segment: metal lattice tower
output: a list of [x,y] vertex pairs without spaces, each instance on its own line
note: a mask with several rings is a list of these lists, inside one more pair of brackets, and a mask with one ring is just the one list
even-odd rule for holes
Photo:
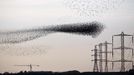
[[103,63],[102,54],[102,43],[101,43],[97,46],[99,46],[99,66],[100,72],[103,72],[103,68],[102,61]]
[[[133,64],[133,61],[131,60],[126,60],[125,57],[125,50],[132,50],[132,57],[133,55],[133,48],[125,47],[124,40],[125,36],[131,36],[132,38],[132,42],[133,40],[133,35],[124,34],[124,32],[120,33],[122,34],[113,35],[112,38],[112,53],[113,51],[113,50],[118,49],[122,50],[121,51],[121,58],[122,59],[118,60],[112,62],[121,62],[121,70],[119,71],[124,72],[125,70],[125,62],[132,62]],[[114,48],[114,37],[116,36],[120,36],[121,38],[121,46],[117,48]]]
[[94,50],[91,51],[94,51],[94,55],[91,56],[94,56],[94,60],[91,60],[95,62],[94,63],[93,72],[99,72],[98,69],[98,53],[97,46],[96,44]]
[[[113,52],[109,51],[108,50],[108,45],[112,45],[112,43],[108,43],[106,40],[104,43],[101,43],[97,46],[99,46],[99,52],[100,50],[99,55],[99,60],[100,64],[99,62],[100,72],[104,71],[103,70],[103,62],[105,62],[105,72],[108,72],[108,62],[113,62],[109,60],[108,59],[108,54]],[[105,48],[105,51],[102,51],[102,46],[106,47]],[[102,57],[104,52],[105,56],[105,58]]]
[[34,65],[31,64],[27,65],[13,65],[16,66],[24,66],[29,67],[29,71],[32,71],[32,67],[35,66],[39,67],[39,65]]
[[105,65],[105,72],[108,72],[108,62],[112,62],[109,60],[108,59],[108,53],[113,53],[110,51],[108,51],[108,45],[112,45],[112,43],[108,43],[106,40],[104,44],[103,42],[104,48],[105,46],[105,51],[101,53],[105,53],[105,61],[104,59]]

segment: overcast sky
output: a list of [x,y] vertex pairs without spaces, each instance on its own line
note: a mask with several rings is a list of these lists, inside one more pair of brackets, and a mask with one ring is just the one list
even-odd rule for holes
[[[106,27],[106,28],[97,38],[93,38],[89,36],[83,36],[68,34],[58,33],[45,36],[35,40],[22,43],[18,44],[6,45],[0,45],[0,72],[8,71],[13,72],[19,71],[22,70],[28,70],[28,68],[26,67],[16,67],[11,65],[22,64],[35,64],[42,65],[39,67],[35,67],[32,69],[36,70],[63,71],[71,70],[88,71],[92,71],[93,63],[90,61],[94,58],[91,57],[92,52],[90,51],[93,49],[94,45],[99,43],[102,42],[107,41],[111,42],[111,36],[114,34],[120,33],[123,31],[126,33],[130,34],[134,34],[134,7],[134,0],[126,0],[112,9],[111,7],[107,10],[100,9],[96,11],[103,10],[103,12],[96,13],[94,14],[90,11],[88,11],[92,13],[88,15],[84,13],[86,10],[83,13],[80,8],[79,10],[71,8],[66,4],[64,0],[0,0],[0,30],[1,32],[5,31],[9,31],[23,29],[33,28],[51,25],[62,24],[67,23],[88,22],[97,21],[103,23]],[[92,5],[103,5],[96,2],[97,3]],[[121,67],[119,66],[115,68],[118,70]],[[128,63],[127,67],[130,68],[130,66]],[[127,46],[130,43],[128,42]],[[130,59],[132,58],[129,55]],[[112,2],[111,5],[113,4]],[[92,7],[91,5],[90,8]],[[130,53],[129,51],[128,54]],[[25,55],[22,54],[24,53]]]

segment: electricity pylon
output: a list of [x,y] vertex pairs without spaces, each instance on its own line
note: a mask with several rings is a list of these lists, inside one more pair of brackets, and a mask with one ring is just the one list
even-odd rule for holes
[[112,43],[108,43],[106,40],[103,44],[105,48],[105,51],[101,53],[105,53],[105,62],[104,60],[105,64],[105,72],[108,72],[108,62],[112,62],[109,60],[108,59],[108,53],[113,53],[110,51],[108,51],[108,45],[112,45]]
[[34,65],[31,64],[27,65],[13,65],[16,66],[24,66],[29,67],[29,71],[32,71],[33,66],[35,66],[39,67],[39,65]]
[[95,45],[95,48],[91,51],[94,51],[94,55],[91,56],[94,56],[94,60],[91,61],[95,61],[94,62],[93,72],[99,72],[98,69],[98,54],[97,45]]
[[99,66],[100,72],[103,72],[103,65],[102,61],[103,63],[102,54],[102,43],[101,43],[97,46],[99,46]]
[[[121,58],[122,59],[118,60],[112,62],[121,62],[121,70],[119,71],[124,72],[125,70],[125,62],[134,62],[131,60],[126,60],[125,57],[125,50],[132,50],[132,57],[133,55],[133,48],[125,47],[124,40],[125,36],[131,36],[132,38],[132,42],[133,40],[133,35],[126,34],[125,35],[123,31],[121,34],[113,35],[112,38],[112,51],[116,49],[120,49],[121,51]],[[114,48],[114,37],[116,36],[120,36],[121,38],[121,46],[117,48]]]
[[[101,43],[97,46],[99,46],[99,60],[100,64],[99,62],[100,72],[104,71],[103,70],[103,62],[105,62],[105,72],[108,72],[108,62],[113,62],[110,60],[108,60],[108,54],[110,53],[111,55],[112,51],[108,51],[108,45],[112,45],[112,43],[108,43],[106,40],[104,43]],[[105,51],[102,51],[102,46],[106,47],[105,48]],[[102,57],[104,52],[105,56],[105,58]],[[112,63],[112,65],[113,65],[113,64]]]

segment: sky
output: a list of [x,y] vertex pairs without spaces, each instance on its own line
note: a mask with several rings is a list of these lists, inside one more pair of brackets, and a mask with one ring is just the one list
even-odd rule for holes
[[[105,29],[98,37],[94,38],[90,36],[86,36],[69,34],[61,33],[51,34],[34,40],[16,44],[0,44],[0,72],[4,72],[6,71],[13,72],[17,72],[21,70],[29,70],[28,67],[22,67],[12,66],[15,65],[36,64],[40,65],[40,67],[33,67],[33,70],[38,71],[42,70],[47,71],[66,71],[71,70],[88,71],[92,71],[93,67],[93,62],[90,61],[94,58],[90,56],[94,53],[90,51],[92,50],[96,44],[106,41],[111,42],[112,36],[112,35],[120,33],[123,31],[126,33],[130,34],[134,34],[134,20],[133,22],[134,16],[134,1],[132,0],[124,0],[123,2],[117,2],[121,0],[112,0],[114,1],[118,1],[116,2],[118,3],[106,3],[100,2],[97,0],[96,1],[93,5],[91,2],[91,5],[87,6],[88,4],[83,2],[83,6],[82,7],[80,3],[80,7],[73,7],[73,4],[68,4],[72,1],[74,1],[74,5],[79,5],[79,1],[81,0],[69,0],[71,1],[63,0],[0,0],[0,32],[12,31],[19,30],[35,28],[45,26],[61,24],[75,23],[84,22],[88,22],[97,21],[102,23],[105,25]],[[127,42],[126,46],[130,46],[131,41],[127,41]],[[119,70],[121,66],[117,66],[114,70]],[[131,68],[129,64],[131,63],[127,64],[127,68]],[[128,51],[126,55],[127,55],[132,52]],[[128,56],[129,59],[132,59],[132,56]],[[109,7],[113,5],[113,4],[115,4],[115,7]],[[96,5],[100,6],[98,8],[92,6],[98,6]],[[106,8],[105,4],[108,4],[107,8]],[[82,0],[84,1],[88,1],[88,0]],[[91,1],[93,0],[89,0],[89,3]],[[98,12],[91,11],[94,10]],[[106,1],[104,0],[99,0],[102,1]],[[104,4],[104,9],[103,7]],[[85,8],[86,5],[87,7]],[[116,54],[115,55],[117,58]]]

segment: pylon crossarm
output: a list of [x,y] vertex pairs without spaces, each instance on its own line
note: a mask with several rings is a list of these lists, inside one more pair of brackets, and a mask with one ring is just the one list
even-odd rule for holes
[[[128,47],[124,47],[124,49],[128,49],[133,50],[133,48]],[[118,48],[112,48],[115,49],[121,49],[121,47],[116,47]]]
[[[90,60],[92,61],[96,61],[97,60]],[[97,59],[98,62],[100,60]]]
[[[107,59],[102,59],[102,62],[105,62],[106,60]],[[107,62],[112,62],[114,61],[107,60]]]
[[114,62],[121,62],[121,60],[113,60],[115,61],[111,61]]
[[103,51],[105,52],[99,52],[102,53],[113,53],[111,52],[107,52]]
[[124,60],[124,62],[134,62],[131,60]]
[[124,36],[132,36],[134,35],[124,34]]
[[[100,51],[96,51],[98,53],[100,53]],[[94,52],[95,50],[90,50]]]
[[134,62],[131,60],[123,60],[125,61],[120,60],[116,60],[111,62]]
[[106,59],[97,59],[97,61],[104,61]]
[[106,61],[111,62],[112,62],[114,61],[108,60]]
[[124,47],[124,49],[134,50],[133,49],[133,48],[128,47]]
[[112,45],[112,43],[111,43],[105,42],[107,43],[102,43],[102,46],[106,45],[104,44]]
[[41,66],[39,65],[31,65],[34,66]]
[[121,47],[116,47],[118,48],[112,48],[115,49],[121,49]]
[[116,34],[118,35],[112,35],[115,36],[121,36],[121,34]]
[[[90,55],[92,56],[96,56],[96,55]],[[100,55],[97,55],[97,57],[98,56]]]

